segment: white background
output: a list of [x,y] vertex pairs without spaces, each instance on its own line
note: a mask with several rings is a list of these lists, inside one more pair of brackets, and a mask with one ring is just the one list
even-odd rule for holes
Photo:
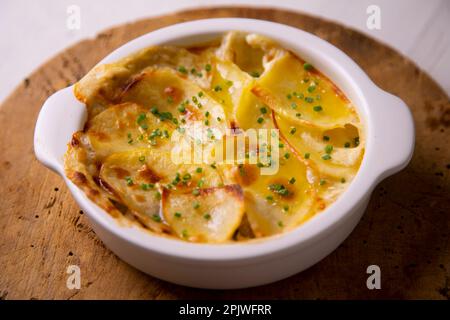
[[[26,76],[42,63],[66,47],[84,38],[93,37],[102,30],[112,26],[141,18],[159,15],[182,9],[203,6],[234,5],[247,5],[285,8],[324,17],[354,28],[388,44],[416,62],[418,66],[428,72],[450,96],[450,0],[277,0],[247,0],[243,1],[229,0],[158,0],[58,0],[0,0],[0,102],[4,99]],[[381,30],[369,30],[366,25],[367,17],[366,8],[372,4],[381,7]],[[67,7],[75,4],[81,8],[81,30],[68,30],[66,26],[67,16]]]

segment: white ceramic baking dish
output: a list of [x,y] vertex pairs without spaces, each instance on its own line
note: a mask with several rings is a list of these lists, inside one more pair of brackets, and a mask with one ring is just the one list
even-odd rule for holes
[[353,102],[363,120],[366,130],[366,152],[359,171],[345,193],[332,205],[296,229],[283,235],[256,242],[218,245],[190,243],[161,237],[143,231],[138,228],[121,226],[109,215],[88,199],[82,191],[66,178],[63,168],[63,156],[73,133],[83,127],[86,117],[85,106],[75,99],[72,86],[61,90],[47,99],[40,112],[35,129],[34,144],[35,152],[39,161],[62,176],[77,202],[87,215],[96,234],[119,257],[133,266],[153,276],[175,283],[194,287],[224,289],[249,287],[265,284],[285,278],[310,267],[332,252],[352,231],[364,212],[374,187],[383,179],[405,167],[411,158],[414,145],[414,125],[410,111],[402,100],[378,88],[358,66],[355,62],[337,48],[313,35],[285,25],[253,19],[226,18],[201,20],[174,25],[147,34],[124,45],[102,60],[100,64],[112,62],[149,45],[170,44],[182,45],[200,43],[220,35],[229,30],[237,30],[262,34],[274,39],[312,64],[330,78]]

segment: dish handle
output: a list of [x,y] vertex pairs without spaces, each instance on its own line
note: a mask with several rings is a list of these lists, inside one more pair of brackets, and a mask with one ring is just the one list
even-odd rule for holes
[[56,92],[47,99],[41,109],[38,116],[34,133],[34,151],[37,159],[47,167],[59,174],[63,174],[63,156],[67,149],[67,143],[71,140],[72,134],[81,128],[86,120],[87,114],[85,106],[76,100],[73,93],[73,86],[71,86]]
[[374,135],[374,153],[371,157],[376,163],[375,165],[378,170],[374,172],[377,176],[377,181],[380,181],[389,176],[405,168],[409,162],[413,154],[415,141],[415,136],[414,121],[411,113],[407,105],[398,97],[383,91],[376,100],[378,103],[372,116],[377,129]]

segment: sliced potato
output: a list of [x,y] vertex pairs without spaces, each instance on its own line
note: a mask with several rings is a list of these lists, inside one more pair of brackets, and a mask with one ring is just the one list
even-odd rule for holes
[[139,51],[114,63],[97,66],[93,69],[76,84],[74,90],[76,97],[87,105],[89,115],[93,116],[99,113],[111,105],[116,103],[121,92],[120,88],[126,88],[130,83],[130,79],[144,70],[149,67],[156,68],[164,67],[179,70],[180,74],[184,76],[204,88],[208,88],[210,84],[210,77],[206,72],[202,71],[207,63],[209,55],[196,55],[183,48],[168,46],[153,46]]
[[204,242],[217,243],[224,242],[230,239],[240,224],[244,211],[244,206],[242,189],[237,185],[228,185],[223,187],[215,188],[200,189],[198,194],[189,193],[181,194],[173,193],[169,191],[164,192],[162,209],[164,218],[178,236],[183,239],[194,242]]
[[167,68],[159,69],[148,69],[135,78],[123,92],[119,100],[122,102],[134,102],[147,108],[162,120],[179,124],[181,127],[184,120],[186,123],[199,121],[210,127],[219,128],[223,131],[226,126],[226,117],[222,106],[213,99],[196,84],[183,78],[179,73]]
[[217,51],[217,55],[219,59],[230,62],[251,76],[256,78],[262,75],[272,62],[278,59],[287,53],[287,51],[283,49],[272,40],[261,35],[255,34],[248,34],[237,31],[231,31],[224,36],[221,45]]
[[86,132],[93,149],[100,160],[114,153],[124,151],[145,147],[164,150],[170,150],[172,146],[170,138],[175,128],[173,123],[161,120],[150,112],[149,109],[134,103],[123,103],[109,108],[99,114],[89,121]]
[[[359,120],[357,115],[343,94],[327,79],[320,75],[314,70],[305,70],[304,63],[300,60],[291,54],[287,54],[273,63],[263,76],[258,80],[256,85],[252,88],[252,92],[266,104],[279,114],[297,123],[312,127],[324,129],[330,129],[338,127],[343,127],[347,124],[357,124]],[[309,69],[313,67],[306,67]]]
[[170,153],[146,148],[138,148],[131,151],[116,153],[108,157],[102,165],[99,176],[101,182],[104,188],[112,193],[125,205],[137,215],[144,224],[153,230],[161,231],[164,226],[160,222],[160,201],[163,188],[169,188],[175,193],[183,193],[200,187],[216,187],[223,183],[219,171],[207,166],[202,167],[193,165],[175,164],[170,157]]
[[115,196],[104,192],[104,189],[94,180],[94,176],[96,176],[97,170],[96,166],[92,162],[86,150],[85,143],[86,138],[83,132],[76,132],[73,136],[72,140],[64,157],[65,173],[67,177],[85,193],[88,198],[94,202],[111,215],[117,218],[122,217],[121,213],[112,203],[109,199],[117,200]]
[[232,62],[242,70],[250,74],[260,74],[264,71],[262,62],[265,52],[260,48],[251,47],[248,43],[246,39],[247,34],[242,32],[234,31],[226,34],[223,38],[221,46],[218,50],[217,55],[221,60]]
[[275,127],[272,120],[271,109],[264,103],[253,94],[250,90],[252,88],[246,88],[243,92],[240,100],[236,110],[236,122],[238,127],[245,130],[250,129],[274,129]]
[[359,138],[358,130],[351,126],[324,131],[309,127],[301,126],[278,115],[274,115],[274,121],[275,125],[280,131],[280,136],[302,161],[322,175],[332,177],[336,179],[342,179],[351,180],[360,164],[364,150],[361,143],[354,144]]
[[259,166],[244,164],[238,169],[237,178],[239,184],[243,186],[245,193],[245,209],[249,222],[256,237],[262,237],[277,234],[293,228],[297,226],[308,217],[314,202],[318,200],[315,193],[315,183],[311,177],[311,173],[307,167],[292,154],[288,150],[283,147],[284,151],[281,154],[280,163],[278,171],[275,175],[262,175]]
[[223,106],[228,119],[229,123],[235,119],[236,107],[240,102],[241,97],[244,90],[249,87],[251,83],[253,83],[254,79],[246,73],[242,71],[234,64],[229,61],[219,60],[221,59],[216,59],[212,73],[213,75],[211,84],[211,88],[208,93],[219,102]]

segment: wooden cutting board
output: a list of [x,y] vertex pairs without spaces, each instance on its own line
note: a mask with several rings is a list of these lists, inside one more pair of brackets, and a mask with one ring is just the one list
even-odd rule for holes
[[[304,299],[417,298],[450,299],[450,102],[443,90],[424,72],[394,50],[359,33],[331,22],[297,13],[272,9],[238,8],[208,8],[181,12],[161,17],[142,20],[114,28],[101,33],[96,38],[80,42],[57,55],[24,80],[0,107],[0,299],[85,299],[89,298],[162,299],[230,298],[249,299]],[[330,42],[351,56],[368,74],[378,86],[402,98],[410,107],[414,115],[417,136],[416,149],[411,163],[405,170],[381,183],[375,190],[364,218],[351,235],[336,251],[319,263],[306,271],[274,284],[244,290],[222,291],[198,290],[170,284],[141,273],[120,260],[102,244],[90,227],[86,217],[73,200],[61,178],[44,167],[35,159],[33,151],[33,132],[37,115],[45,99],[54,92],[76,82],[103,57],[125,42],[156,29],[179,22],[212,17],[244,17],[276,21],[306,30]],[[368,290],[366,286],[366,268],[373,264],[381,267],[381,290]],[[78,265],[81,270],[81,290],[69,290],[66,286],[68,265]]]

